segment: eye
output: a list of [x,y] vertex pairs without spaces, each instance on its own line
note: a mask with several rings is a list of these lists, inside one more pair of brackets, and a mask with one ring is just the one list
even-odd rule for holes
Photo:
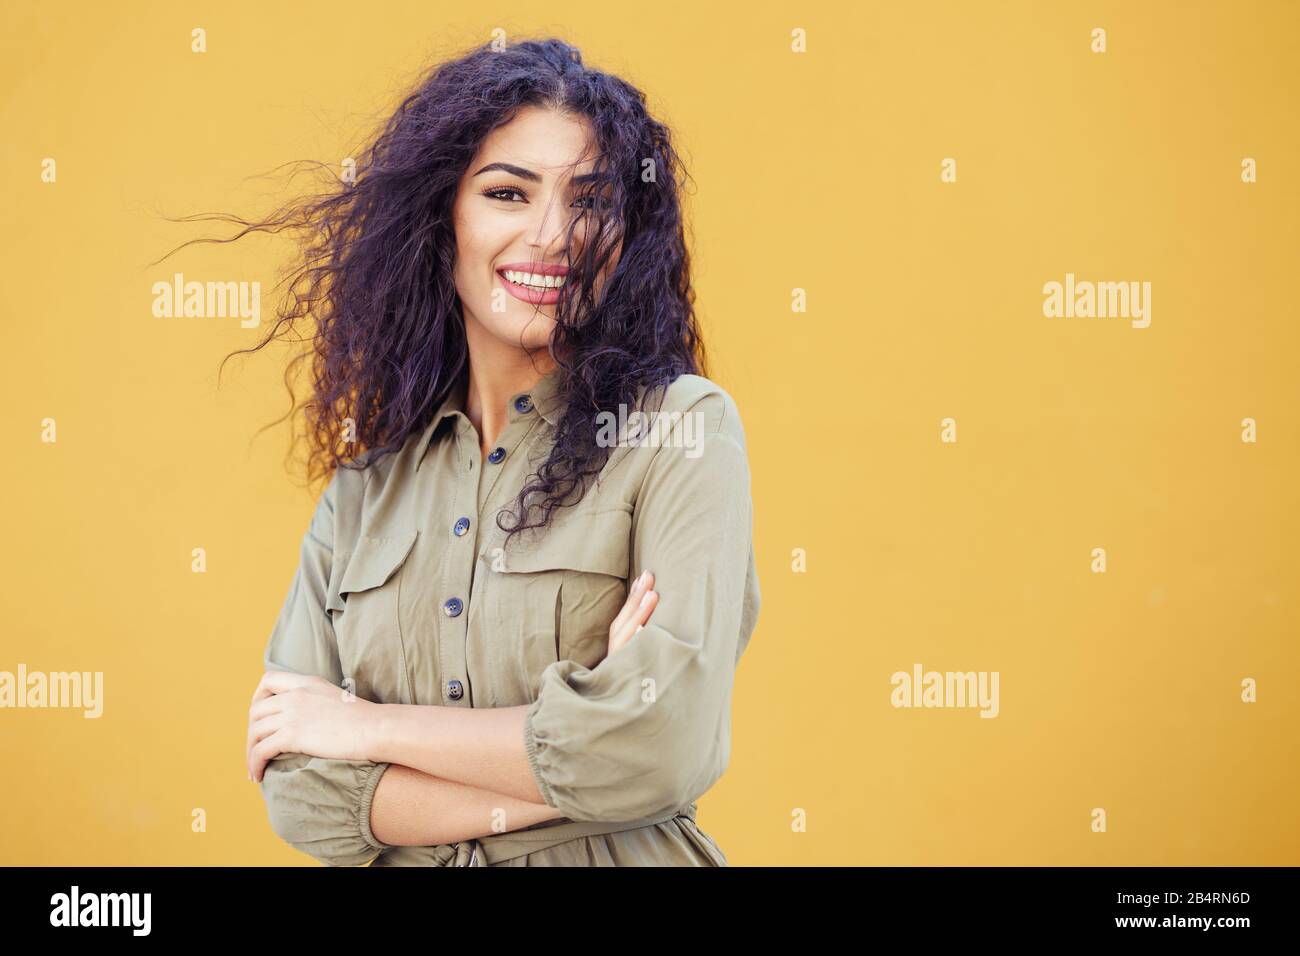
[[511,202],[515,201],[501,194],[513,194],[523,196],[522,191],[514,187],[505,186],[507,187],[496,187],[483,191],[482,195],[492,199],[496,199],[507,202]]
[[591,210],[598,207],[603,210],[608,210],[613,206],[609,196],[591,194],[579,198],[575,203],[580,208],[587,210]]

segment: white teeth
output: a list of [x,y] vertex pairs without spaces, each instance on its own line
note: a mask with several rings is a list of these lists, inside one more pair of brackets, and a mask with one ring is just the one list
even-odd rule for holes
[[565,281],[565,277],[548,275],[542,275],[504,270],[504,274],[508,281],[521,285],[544,289],[561,287]]

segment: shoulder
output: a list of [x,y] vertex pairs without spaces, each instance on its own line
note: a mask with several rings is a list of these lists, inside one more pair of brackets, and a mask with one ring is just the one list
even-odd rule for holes
[[337,464],[329,480],[324,496],[343,523],[349,523],[357,516],[365,517],[365,513],[376,509],[381,502],[400,494],[403,480],[407,477],[413,457],[413,440],[409,439],[398,449],[379,456],[374,450],[365,450],[346,463]]
[[[692,535],[710,536],[718,521],[740,520],[741,510],[750,507],[750,469],[742,418],[733,396],[717,382],[700,375],[686,373],[645,399],[645,412],[649,417],[641,439],[633,442],[630,458],[638,464],[631,472],[636,487],[634,521],[639,528],[647,521],[688,522]],[[651,506],[650,517],[644,517],[646,504]]]
[[[412,474],[408,466],[410,456],[404,450],[383,455],[365,453],[357,455],[346,464],[341,463],[335,467],[322,501],[332,520],[335,555],[349,555],[355,551],[361,538],[414,537],[414,528],[419,527],[418,496],[411,493]],[[336,570],[340,575],[345,565],[341,563]]]
[[695,374],[682,374],[663,390],[663,398],[657,410],[668,415],[691,415],[696,433],[705,435],[724,434],[734,439],[741,447],[745,448],[745,433],[739,409],[731,394],[711,378]]
[[364,451],[347,463],[340,462],[335,465],[328,483],[327,491],[337,503],[338,499],[359,498],[363,496],[368,485],[377,474],[389,471],[384,462],[389,462],[392,456],[387,456],[373,463],[374,454],[370,451]]

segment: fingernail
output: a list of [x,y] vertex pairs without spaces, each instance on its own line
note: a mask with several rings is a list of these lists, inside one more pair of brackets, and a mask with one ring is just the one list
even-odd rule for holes
[[643,608],[647,605],[653,592],[651,591],[647,591],[642,598],[639,606]]

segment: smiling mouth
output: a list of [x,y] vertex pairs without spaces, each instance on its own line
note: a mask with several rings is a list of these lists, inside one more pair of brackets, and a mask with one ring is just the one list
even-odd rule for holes
[[520,287],[534,291],[541,291],[558,290],[565,284],[566,276],[546,275],[510,270],[498,270],[498,274],[507,282]]

